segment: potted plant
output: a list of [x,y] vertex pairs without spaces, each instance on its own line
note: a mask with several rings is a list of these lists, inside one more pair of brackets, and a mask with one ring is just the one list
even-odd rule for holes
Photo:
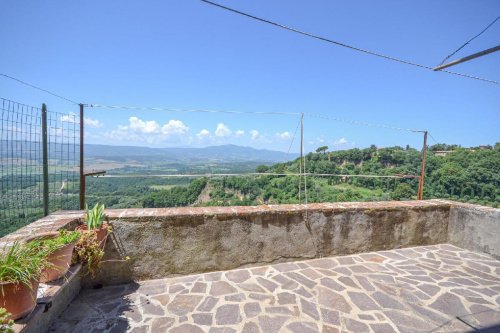
[[104,212],[105,208],[104,204],[96,203],[96,205],[90,210],[87,205],[85,212],[84,219],[84,224],[77,226],[76,230],[83,232],[81,233],[90,232],[95,233],[100,246],[103,248],[105,244],[108,234],[111,230],[108,223],[104,222],[109,220]]
[[27,239],[28,246],[45,255],[48,265],[41,271],[40,282],[44,283],[56,280],[60,278],[66,274],[70,267],[72,258],[73,251],[76,241],[80,238],[80,233],[77,231],[60,230],[59,232],[51,232],[42,234]]
[[25,243],[17,241],[10,246],[4,249],[0,256],[0,307],[5,308],[7,312],[11,313],[10,319],[14,320],[26,316],[35,308],[39,281],[42,270],[47,266],[44,253],[36,251]]
[[88,274],[89,273],[93,279],[94,278],[101,263],[104,253],[103,249],[98,239],[97,233],[93,232],[84,232],[78,240],[75,246],[74,254],[73,258],[73,262],[79,262],[86,265]]

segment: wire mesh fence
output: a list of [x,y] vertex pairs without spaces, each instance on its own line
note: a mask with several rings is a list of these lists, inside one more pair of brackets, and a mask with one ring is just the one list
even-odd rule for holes
[[[43,123],[42,108],[35,107],[0,98],[0,236],[7,234],[43,216],[44,212],[43,191],[44,193]],[[80,120],[78,116],[73,113],[61,113],[48,110],[46,114],[47,130],[47,152],[46,165],[48,176],[48,211],[52,212],[61,209],[79,209],[79,203],[79,124]]]

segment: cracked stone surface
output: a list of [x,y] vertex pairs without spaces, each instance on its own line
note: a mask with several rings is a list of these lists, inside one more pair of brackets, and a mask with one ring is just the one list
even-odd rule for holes
[[142,282],[93,290],[83,290],[53,325],[49,332],[272,332],[463,332],[500,325],[500,261],[487,255],[469,251],[447,244],[441,244],[339,257],[323,258],[291,263],[282,263],[264,266]]

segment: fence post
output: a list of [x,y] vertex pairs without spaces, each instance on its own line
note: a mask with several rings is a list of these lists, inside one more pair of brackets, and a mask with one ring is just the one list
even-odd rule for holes
[[47,128],[47,109],[45,104],[42,104],[42,143],[43,165],[43,200],[44,216],[47,216],[49,213],[49,188],[48,165],[48,151]]
[[422,153],[421,174],[419,180],[418,191],[417,196],[417,200],[423,200],[424,183],[425,177],[426,156],[427,146],[427,138],[428,132],[424,130],[424,140]]
[[80,166],[79,170],[80,174],[80,197],[79,195],[80,203],[80,208],[81,210],[85,209],[85,189],[86,183],[85,185],[84,163],[84,106],[83,104],[79,104],[80,110]]

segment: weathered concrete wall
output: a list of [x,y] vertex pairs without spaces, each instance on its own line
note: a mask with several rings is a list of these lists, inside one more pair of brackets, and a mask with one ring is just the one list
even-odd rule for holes
[[[251,207],[216,207],[107,210],[114,229],[106,247],[105,262],[102,266],[101,273],[93,283],[114,284],[137,280],[235,268],[244,266],[354,253],[449,242],[460,247],[490,254],[500,260],[500,209],[440,200],[425,200],[427,201],[311,204],[306,208],[300,205],[257,206]],[[73,229],[83,213],[79,211],[67,211],[52,214],[0,239],[0,246],[37,233],[56,230],[62,228]],[[121,260],[127,255],[132,259],[127,262]]]
[[451,206],[448,232],[448,241],[452,244],[469,250],[487,253],[500,260],[500,209],[496,209],[492,208],[474,205],[459,204]]
[[[307,209],[300,205],[259,206],[253,207],[229,207],[108,210],[114,232],[106,247],[105,263],[94,283],[113,284],[136,280],[151,279],[182,274],[231,269],[244,266],[327,256],[340,255],[421,245],[443,243],[447,241],[450,204],[436,201],[407,202],[382,202],[360,203],[310,204]],[[118,261],[125,256],[132,258],[129,262]]]

